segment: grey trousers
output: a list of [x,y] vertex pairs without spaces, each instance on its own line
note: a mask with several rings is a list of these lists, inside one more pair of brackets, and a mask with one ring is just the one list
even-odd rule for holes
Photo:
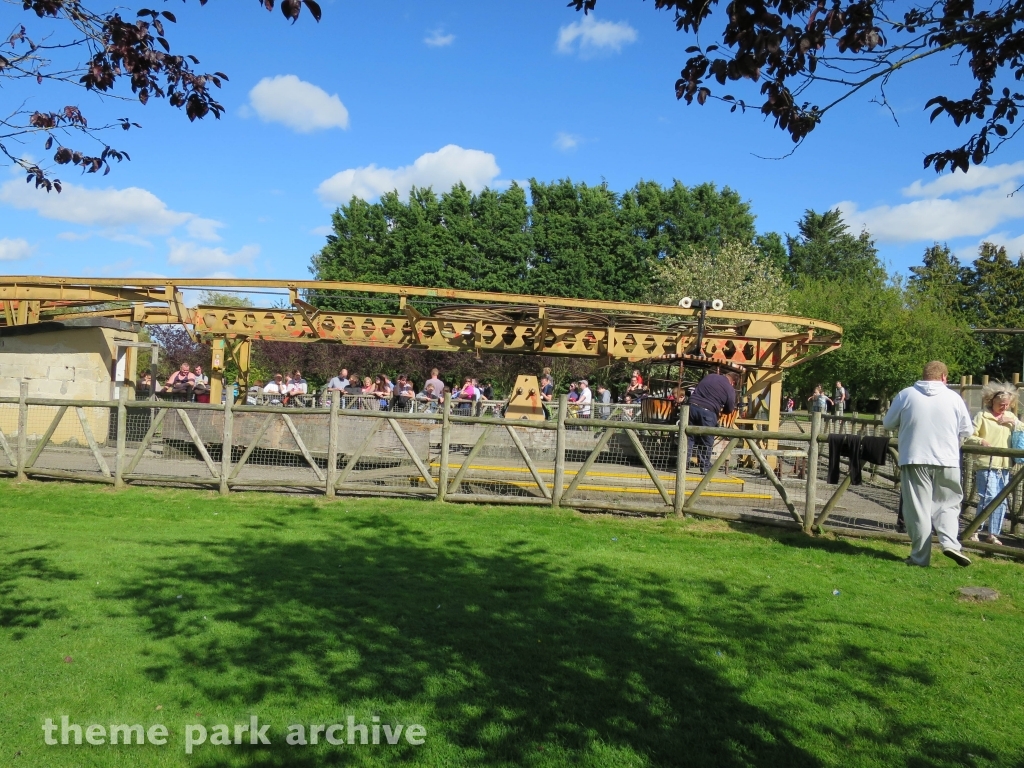
[[958,519],[963,496],[959,467],[946,467],[930,465],[904,465],[900,467],[904,517],[912,548],[910,559],[915,565],[929,566],[931,551],[931,538],[933,529],[938,536],[940,547],[944,550],[960,551],[961,545],[958,539],[959,529]]

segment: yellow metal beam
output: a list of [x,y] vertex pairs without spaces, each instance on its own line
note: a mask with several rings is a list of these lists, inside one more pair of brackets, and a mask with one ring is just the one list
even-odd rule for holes
[[[27,277],[0,277],[0,292],[6,325],[38,322],[40,314],[55,320],[100,316],[150,324],[181,324],[204,343],[233,342],[224,350],[233,357],[233,346],[256,339],[301,342],[333,342],[356,346],[474,353],[531,354],[638,362],[670,355],[692,354],[753,369],[780,371],[831,351],[840,345],[842,327],[815,319],[722,310],[709,312],[701,349],[697,350],[696,310],[672,306],[346,282],[197,279],[146,279]],[[202,306],[192,309],[185,306],[182,288],[287,289],[294,309]],[[357,313],[321,310],[300,298],[299,291],[369,294],[399,298],[400,314]],[[464,303],[425,315],[408,305],[410,296],[440,298]],[[132,302],[122,307],[109,307],[112,302]]]
[[[418,296],[451,300],[520,305],[569,308],[592,312],[627,312],[633,314],[685,318],[694,318],[700,311],[668,305],[640,304],[597,300],[510,294],[490,292],[351,282],[305,280],[295,281],[221,279],[173,279],[175,288],[216,288],[278,290],[310,290],[320,292],[365,293],[398,297]],[[62,295],[53,299],[92,298],[83,294],[93,293],[97,301],[128,301],[167,300],[164,290],[168,283],[168,279],[51,277],[43,276],[0,276],[0,299],[23,298],[18,292],[26,292],[25,298],[36,299],[49,297],[59,290]],[[721,320],[733,322],[754,321],[797,325],[842,334],[841,326],[819,320],[784,315],[708,310],[705,315],[712,321]],[[145,294],[147,298],[127,298],[131,292]]]

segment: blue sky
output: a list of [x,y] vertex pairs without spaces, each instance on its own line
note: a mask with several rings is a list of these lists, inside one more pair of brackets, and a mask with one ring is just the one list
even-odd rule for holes
[[[248,2],[217,0],[202,8],[195,2],[172,5],[179,22],[168,31],[174,49],[199,55],[204,69],[226,71],[223,118],[192,123],[162,103],[110,102],[69,89],[65,94],[18,83],[4,89],[9,103],[24,98],[35,109],[76,102],[94,123],[124,115],[144,125],[142,130],[109,135],[110,142],[133,157],[103,178],[61,168],[66,191],[59,195],[35,190],[11,169],[0,170],[0,270],[7,274],[212,276],[306,279],[310,257],[323,243],[334,207],[353,193],[372,198],[387,189],[431,184],[440,191],[459,179],[474,189],[533,178],[548,181],[566,177],[623,191],[642,179],[728,185],[750,201],[760,231],[794,232],[803,210],[841,206],[854,230],[867,226],[887,263],[904,273],[936,239],[969,259],[984,238],[1007,245],[1014,257],[1024,250],[1024,193],[1007,195],[1024,181],[1021,145],[1008,145],[984,168],[942,177],[921,168],[924,153],[964,140],[947,125],[929,125],[923,103],[965,79],[949,61],[932,62],[893,80],[886,93],[899,124],[887,110],[869,102],[876,92],[855,96],[831,113],[794,155],[778,161],[793,145],[755,112],[731,116],[721,105],[687,106],[674,98],[673,86],[692,40],[675,30],[670,16],[639,0],[602,0],[589,20],[558,1],[512,3],[324,2],[320,25],[307,14],[294,26]],[[755,102],[756,86],[738,86],[733,92]],[[42,160],[42,146],[27,144],[24,151]]]

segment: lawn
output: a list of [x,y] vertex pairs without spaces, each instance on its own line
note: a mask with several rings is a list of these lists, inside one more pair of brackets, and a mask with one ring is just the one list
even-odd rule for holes
[[[3,482],[0,528],[0,764],[18,766],[289,766],[413,764],[435,766],[1021,766],[1024,753],[1023,566],[988,558],[964,570],[938,555],[932,569],[908,568],[900,545],[852,540],[810,540],[800,534],[690,520],[645,520],[531,509],[491,508],[379,499],[341,500],[266,494],[219,496],[200,491]],[[424,744],[338,745],[286,745],[288,726],[348,723],[424,726]],[[43,723],[64,715],[76,724],[166,726],[167,745],[44,745]],[[249,722],[256,715],[271,745],[200,745],[185,753],[186,734]],[[956,589],[966,585],[995,587],[1003,596],[992,604],[958,602]]]

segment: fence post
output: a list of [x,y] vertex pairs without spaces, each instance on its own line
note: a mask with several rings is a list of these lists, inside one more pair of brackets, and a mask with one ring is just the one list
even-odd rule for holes
[[810,438],[808,450],[807,467],[806,490],[803,531],[810,535],[814,523],[816,512],[816,490],[817,484],[819,447],[818,438],[821,430],[822,412],[814,412],[811,419]]
[[673,510],[675,517],[683,516],[683,507],[685,502],[686,480],[689,458],[688,443],[686,433],[689,417],[689,405],[682,405],[679,410],[680,418],[676,467],[676,480]]
[[224,391],[222,451],[220,474],[220,482],[219,491],[220,495],[228,495],[230,490],[228,482],[231,472],[231,462],[233,439],[233,415],[232,404],[233,398],[231,392]]
[[27,402],[29,381],[22,380],[20,384],[18,421],[17,462],[17,480],[22,481],[28,480],[25,471],[25,466],[28,456],[27,438],[28,424],[28,407]]
[[117,410],[116,451],[115,457],[114,488],[120,488],[124,486],[123,471],[126,449],[127,417],[126,403],[128,395],[127,382],[122,382],[119,391]]
[[337,465],[338,443],[338,425],[340,392],[336,390],[330,390],[330,399],[329,432],[327,462],[327,478],[326,497],[333,498],[336,494],[336,486],[338,470]]
[[556,453],[551,506],[559,508],[564,487],[565,461],[565,440],[566,434],[565,427],[568,405],[567,395],[562,394],[558,398],[556,441],[555,449]]
[[450,394],[444,399],[442,406],[442,421],[438,484],[436,499],[441,502],[445,501],[448,484],[450,435],[451,424],[450,419],[452,398]]

